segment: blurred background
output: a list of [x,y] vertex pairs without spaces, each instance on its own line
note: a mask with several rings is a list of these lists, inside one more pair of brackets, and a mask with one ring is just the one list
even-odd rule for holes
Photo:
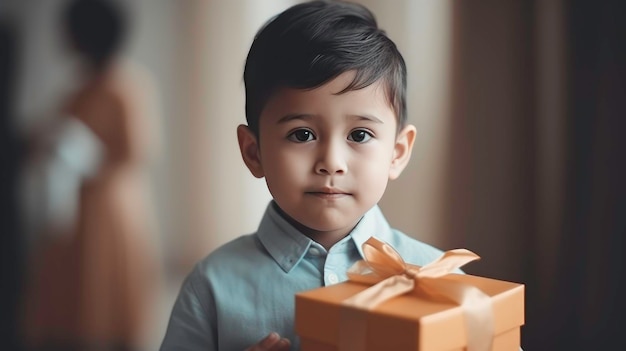
[[[399,179],[391,183],[380,205],[392,225],[416,238],[444,249],[465,247],[483,257],[465,268],[470,273],[526,284],[526,324],[521,331],[524,350],[604,350],[623,343],[620,333],[624,324],[624,238],[626,234],[625,144],[626,93],[626,30],[623,1],[546,0],[498,1],[358,0],[374,12],[407,61],[409,119],[419,130],[411,165]],[[145,125],[134,125],[138,137],[152,140],[138,180],[146,189],[141,205],[120,203],[130,209],[95,227],[135,217],[151,221],[140,240],[115,244],[135,246],[129,257],[146,256],[153,267],[148,312],[135,345],[140,350],[158,349],[176,293],[193,264],[224,242],[255,230],[270,197],[263,181],[251,177],[240,158],[234,128],[245,121],[242,73],[245,57],[257,29],[271,17],[299,0],[179,0],[110,1],[125,10],[129,30],[120,54],[141,78],[127,101],[141,101]],[[2,298],[2,350],[23,350],[37,326],[23,327],[25,299],[66,283],[42,272],[42,243],[61,242],[61,261],[73,234],[50,233],[51,209],[72,209],[76,189],[52,196],[62,182],[43,188],[41,168],[33,168],[33,134],[48,140],[53,130],[40,127],[68,112],[60,108],[84,85],[83,68],[64,33],[61,19],[67,0],[3,0],[0,4],[0,146]],[[101,265],[118,261],[116,255],[97,262],[69,261],[66,267],[81,266],[88,277]],[[96,305],[103,294],[82,296]],[[102,256],[102,243],[94,242],[91,247]],[[122,262],[122,267],[134,266],[136,261]],[[53,154],[44,142],[43,154]],[[126,194],[134,185],[117,191]]]

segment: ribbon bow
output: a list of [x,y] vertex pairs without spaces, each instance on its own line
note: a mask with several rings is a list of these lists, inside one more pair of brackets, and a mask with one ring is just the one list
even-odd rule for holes
[[[422,267],[407,264],[393,247],[371,236],[363,245],[365,260],[358,261],[347,272],[349,280],[373,286],[343,301],[344,305],[356,307],[360,309],[371,310],[383,302],[416,289],[421,291],[434,300],[446,300],[461,305],[464,313],[468,343],[467,351],[491,350],[494,327],[493,322],[493,312],[490,297],[474,286],[457,281],[442,279],[443,276],[472,261],[479,259],[478,255],[466,249],[449,250],[436,260]],[[350,346],[345,349],[366,349],[362,346],[356,347]],[[345,340],[341,344],[355,344],[354,340],[349,341]]]

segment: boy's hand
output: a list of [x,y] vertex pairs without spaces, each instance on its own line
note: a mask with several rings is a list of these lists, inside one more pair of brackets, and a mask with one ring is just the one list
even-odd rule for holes
[[273,332],[267,336],[256,344],[252,346],[244,351],[289,351],[290,346],[291,344],[289,340],[285,338],[281,338],[277,333]]

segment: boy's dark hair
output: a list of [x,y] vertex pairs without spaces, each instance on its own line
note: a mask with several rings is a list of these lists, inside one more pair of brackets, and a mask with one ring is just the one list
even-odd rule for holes
[[101,68],[106,65],[113,56],[120,48],[126,35],[127,25],[125,14],[117,4],[112,1],[102,0],[71,0],[65,8],[62,17],[63,23],[70,40],[77,50],[91,62],[97,68]]
[[336,1],[311,1],[293,6],[272,19],[258,32],[252,44],[245,63],[244,77],[246,100],[246,119],[251,130],[258,136],[260,115],[267,101],[278,88],[285,87],[301,89],[310,89],[318,87],[345,72],[354,70],[356,74],[354,79],[341,93],[364,88],[383,78],[387,97],[397,116],[398,122],[398,130],[406,124],[406,65],[394,42],[387,37],[385,32],[378,27],[375,17],[368,9],[359,4]]

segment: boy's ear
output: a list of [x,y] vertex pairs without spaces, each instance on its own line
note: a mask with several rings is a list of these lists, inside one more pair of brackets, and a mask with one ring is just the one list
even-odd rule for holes
[[237,128],[237,136],[241,154],[244,162],[254,177],[258,178],[262,178],[264,174],[260,158],[260,153],[258,139],[247,125],[239,125]]
[[389,173],[389,178],[393,180],[398,178],[410,160],[412,150],[416,135],[416,128],[412,125],[407,125],[397,135],[393,156]]

